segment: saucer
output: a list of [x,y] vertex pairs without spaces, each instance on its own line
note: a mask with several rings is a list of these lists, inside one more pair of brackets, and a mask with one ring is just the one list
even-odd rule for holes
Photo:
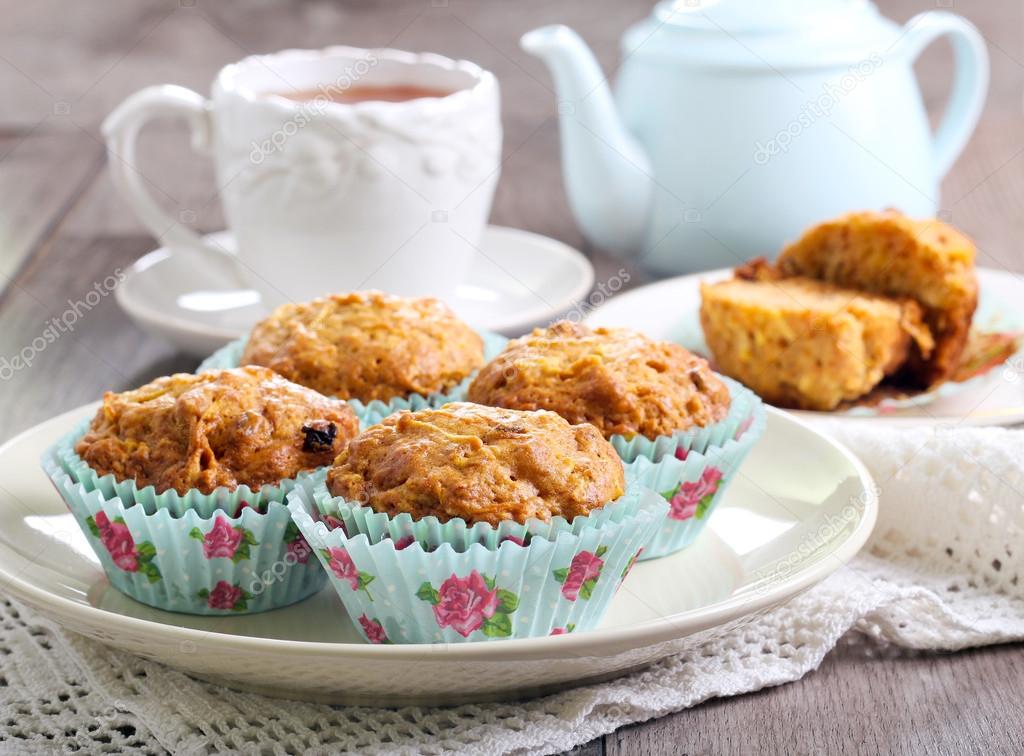
[[[820,421],[880,422],[902,426],[925,425],[1010,425],[1024,422],[1024,353],[1019,352],[1006,362],[962,383],[947,382],[933,391],[898,400],[886,399],[875,406],[861,406],[831,412],[811,411],[792,411],[796,415],[811,422]],[[652,338],[672,341],[705,356],[709,353],[700,324],[699,311],[701,299],[699,284],[732,277],[731,268],[672,278],[637,288],[613,298],[592,313],[585,322],[593,326],[619,326],[641,330]],[[1024,277],[990,268],[978,268],[979,303],[972,322],[983,331],[1024,331],[1024,318],[1013,304],[1024,301]]]
[[[530,232],[492,225],[486,228],[466,279],[457,289],[455,300],[446,302],[473,327],[514,336],[562,317],[586,297],[595,279],[592,265],[579,251],[559,241]],[[144,255],[129,268],[116,292],[117,302],[140,327],[171,342],[183,352],[203,357],[244,334],[269,312],[256,290],[238,288],[233,281],[220,279],[213,265],[203,271],[204,281],[197,280],[195,266],[167,246]],[[226,231],[207,235],[206,240],[229,250],[235,250],[234,235]]]

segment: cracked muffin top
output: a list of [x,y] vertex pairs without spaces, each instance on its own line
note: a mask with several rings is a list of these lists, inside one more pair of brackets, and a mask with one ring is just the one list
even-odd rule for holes
[[572,425],[552,411],[523,412],[460,402],[415,412],[402,411],[359,434],[340,454],[326,476],[329,492],[393,516],[406,512],[416,519],[433,515],[443,522],[458,517],[470,524],[482,521],[494,525],[509,519],[524,524],[530,517],[546,521],[559,515],[567,520],[586,514],[621,496],[625,488],[623,465],[614,449],[591,424]]
[[650,438],[720,421],[726,416],[731,401],[727,386],[712,372],[707,361],[672,343],[651,340],[638,332],[619,328],[597,328],[561,321],[510,342],[497,357],[485,366],[470,385],[468,399],[482,404],[526,410],[547,409],[558,413],[572,423],[591,422],[607,437],[620,434],[629,438],[638,434]]
[[424,395],[451,389],[484,363],[483,339],[441,302],[432,298],[402,298],[372,291],[333,295],[306,303],[282,305],[254,327],[243,354],[241,363],[268,366],[290,380],[328,395],[367,402],[375,399],[386,400],[415,393]]
[[329,464],[358,430],[358,421],[352,409],[343,400],[331,399],[288,381],[265,367],[247,367],[197,374],[174,374],[122,393],[107,392],[89,429],[74,449],[98,475],[112,474],[119,480],[134,479],[140,488],[153,485],[159,493],[171,489],[183,495],[193,487],[206,495],[221,486],[234,489],[243,484],[255,489],[266,484],[275,485],[301,472]]

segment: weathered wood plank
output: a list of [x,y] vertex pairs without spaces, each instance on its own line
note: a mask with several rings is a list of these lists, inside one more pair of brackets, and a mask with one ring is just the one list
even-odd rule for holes
[[1010,695],[1024,671],[1024,651],[1016,644],[951,654],[908,654],[894,658],[872,658],[853,648],[837,650],[825,660],[819,670],[796,682],[735,698],[716,700],[662,719],[622,729],[605,738],[607,756],[679,756],[683,754],[810,753],[891,753],[895,754],[1018,753],[1024,749],[1024,736],[1018,723],[1023,709]]
[[146,335],[129,321],[112,296],[120,271],[127,267],[147,243],[142,238],[88,240],[61,236],[38,251],[27,270],[7,292],[0,313],[4,326],[0,331],[0,435],[4,440],[41,420],[100,397],[105,389],[122,390],[165,373],[195,368],[195,360],[176,354],[171,347]]
[[56,225],[101,170],[102,150],[94,142],[79,135],[57,135],[39,129],[24,133],[0,135],[0,206],[2,213],[0,224],[0,291],[14,277],[32,251],[55,231]]

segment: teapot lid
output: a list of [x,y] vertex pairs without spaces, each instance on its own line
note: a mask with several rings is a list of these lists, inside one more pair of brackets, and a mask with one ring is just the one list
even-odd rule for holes
[[[652,48],[669,43],[673,54],[703,60],[710,64],[769,63],[774,66],[825,66],[858,61],[872,53],[883,53],[899,38],[901,27],[882,16],[869,0],[697,0],[665,0],[656,6],[651,17],[634,29],[637,33],[626,40],[626,48],[633,48],[653,43]],[[691,32],[684,46],[680,45],[677,32]]]

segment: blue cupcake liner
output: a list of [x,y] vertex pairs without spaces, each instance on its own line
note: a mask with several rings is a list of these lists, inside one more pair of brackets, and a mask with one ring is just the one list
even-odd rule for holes
[[340,597],[353,624],[370,643],[456,643],[542,636],[596,628],[644,544],[650,539],[668,508],[663,499],[648,490],[635,514],[603,528],[583,528],[579,533],[559,532],[554,540],[534,537],[525,547],[507,540],[491,550],[478,543],[459,553],[447,542],[428,552],[417,542],[399,550],[390,538],[374,543],[363,533],[348,537],[344,528],[328,529],[324,523],[314,521],[315,504],[306,489],[297,486],[288,504],[295,523],[311,544]]
[[[414,411],[426,408],[436,408],[451,402],[465,400],[469,385],[476,373],[469,376],[447,392],[435,392],[425,396],[420,394],[414,393],[404,397],[397,397],[386,402],[379,400],[373,400],[365,404],[357,399],[346,400],[365,427],[380,422],[383,418],[402,410]],[[248,338],[243,337],[229,343],[206,358],[199,366],[196,372],[238,367]],[[485,331],[477,331],[484,343],[484,356],[485,362],[489,361],[504,349],[509,339],[499,334]]]
[[641,456],[657,461],[666,456],[672,456],[681,451],[703,453],[710,449],[723,446],[731,440],[763,410],[762,400],[753,392],[735,380],[716,373],[717,377],[725,383],[730,393],[730,406],[725,419],[705,427],[697,427],[651,438],[638,435],[628,439],[621,435],[614,435],[609,440],[624,461],[630,463]]
[[569,521],[562,517],[555,517],[547,521],[531,518],[524,524],[509,519],[495,526],[483,521],[469,525],[463,518],[451,518],[443,523],[434,515],[416,519],[406,512],[393,517],[364,505],[330,494],[326,486],[326,470],[305,478],[289,495],[289,502],[295,497],[313,503],[321,519],[334,518],[345,530],[347,535],[364,534],[373,544],[390,538],[399,549],[416,542],[429,551],[448,543],[459,554],[478,544],[492,551],[508,540],[522,545],[536,538],[555,540],[561,532],[577,535],[585,528],[601,529],[635,516],[641,507],[649,489],[644,487],[644,474],[636,474],[624,495],[587,515],[578,516]]
[[759,401],[753,408],[749,425],[738,425],[733,436],[720,445],[710,446],[702,452],[680,448],[671,455],[664,455],[657,461],[645,456],[638,456],[634,462],[626,465],[627,484],[634,480],[642,480],[644,485],[659,493],[669,503],[670,509],[662,524],[645,547],[640,560],[646,560],[666,556],[685,548],[694,542],[706,526],[714,510],[751,449],[763,435],[766,425],[766,411]]
[[311,549],[292,521],[287,507],[279,501],[270,501],[264,514],[247,507],[235,518],[213,507],[214,515],[205,517],[192,509],[176,516],[169,507],[147,512],[145,508],[116,497],[107,499],[102,492],[75,481],[65,469],[52,448],[42,458],[43,467],[70,510],[99,559],[109,582],[118,590],[141,603],[167,611],[201,615],[230,616],[255,613],[283,607],[313,595],[322,588],[326,578]]

